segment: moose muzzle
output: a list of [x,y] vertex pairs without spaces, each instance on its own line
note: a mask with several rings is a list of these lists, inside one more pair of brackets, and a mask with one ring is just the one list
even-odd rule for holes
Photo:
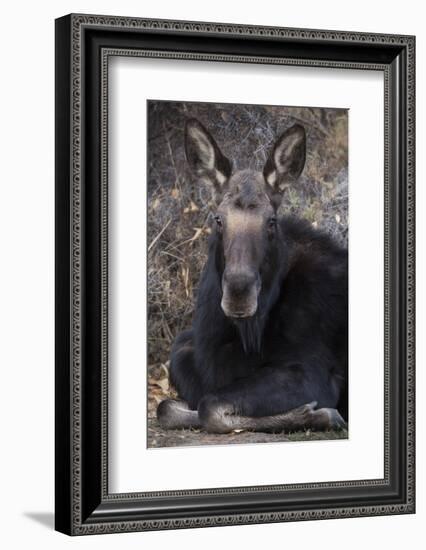
[[259,275],[255,272],[245,271],[225,270],[222,280],[222,288],[223,292],[221,304],[222,309],[227,317],[236,318],[246,318],[251,317],[256,313],[258,305],[258,297],[261,287]]

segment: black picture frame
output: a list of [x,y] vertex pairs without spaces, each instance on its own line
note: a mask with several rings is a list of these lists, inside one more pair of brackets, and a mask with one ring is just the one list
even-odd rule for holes
[[[413,36],[283,28],[71,14],[56,20],[56,402],[55,450],[56,454],[56,530],[74,535],[256,523],[414,513],[415,509],[414,396],[414,328],[415,40]],[[384,72],[385,162],[385,256],[384,260],[385,314],[385,384],[384,479],[219,489],[120,494],[108,494],[107,445],[107,405],[108,401],[107,356],[107,167],[105,145],[108,114],[107,81],[108,58],[112,55],[141,55],[145,57],[276,64],[377,70]]]

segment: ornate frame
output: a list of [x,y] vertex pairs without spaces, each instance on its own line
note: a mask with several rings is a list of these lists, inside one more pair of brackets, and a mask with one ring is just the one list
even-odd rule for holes
[[[56,451],[56,530],[73,535],[346,517],[414,513],[414,421],[414,273],[415,37],[405,36],[178,21],[158,20],[72,14],[56,20]],[[107,356],[108,179],[107,160],[108,88],[108,58],[116,55],[216,61],[286,64],[384,71],[385,81],[385,320],[385,390],[384,479],[372,480],[146,493],[109,494],[107,472],[107,409],[108,399]]]

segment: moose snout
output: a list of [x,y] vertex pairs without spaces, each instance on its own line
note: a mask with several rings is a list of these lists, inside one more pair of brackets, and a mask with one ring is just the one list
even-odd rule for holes
[[229,291],[235,296],[242,296],[248,292],[257,282],[257,275],[254,273],[246,271],[241,272],[235,271],[228,272],[225,270],[223,277],[223,281],[224,285],[228,287]]
[[249,271],[237,271],[225,270],[222,281],[223,297],[222,295],[221,307],[227,317],[240,318],[250,317],[254,315],[257,309],[257,300],[260,289],[260,278],[257,273]]

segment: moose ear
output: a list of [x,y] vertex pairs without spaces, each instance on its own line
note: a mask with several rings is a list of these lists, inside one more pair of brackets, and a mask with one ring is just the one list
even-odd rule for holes
[[305,165],[306,153],[306,135],[303,126],[296,124],[284,132],[276,142],[272,152],[264,167],[263,174],[269,190],[272,195],[282,194],[285,183],[295,181],[300,175]]
[[202,178],[210,182],[214,187],[216,195],[222,195],[232,171],[232,166],[230,161],[223,155],[211,134],[206,129],[197,119],[189,119],[186,124],[185,129],[185,150],[187,160],[193,172]]

